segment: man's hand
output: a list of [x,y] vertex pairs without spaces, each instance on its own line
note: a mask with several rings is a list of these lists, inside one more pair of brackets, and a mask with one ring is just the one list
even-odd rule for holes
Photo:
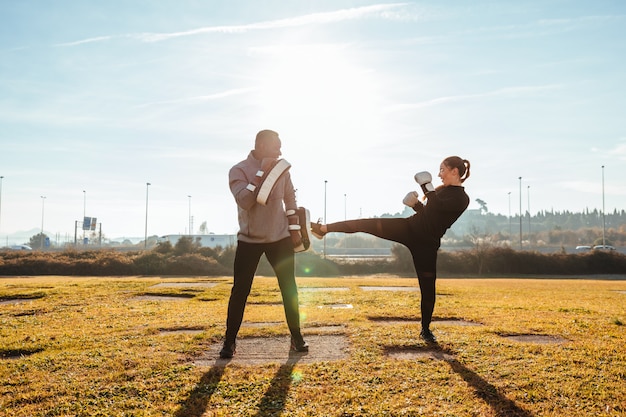
[[295,248],[301,245],[302,243],[301,237],[300,230],[290,230],[290,233],[294,248]]
[[279,162],[276,158],[264,158],[261,163],[261,168],[254,177],[251,182],[257,188],[264,180],[273,167]]
[[261,169],[266,172],[269,172],[278,161],[278,158],[265,157],[267,158],[263,158],[261,165]]
[[296,210],[292,209],[286,210],[286,214],[288,221],[288,229],[290,233],[294,249],[302,244],[301,226],[299,223],[299,217]]

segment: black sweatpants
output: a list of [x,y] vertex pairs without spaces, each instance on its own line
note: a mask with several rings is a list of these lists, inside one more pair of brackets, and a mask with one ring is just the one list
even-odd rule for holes
[[362,232],[401,244],[407,247],[411,253],[421,292],[421,323],[423,329],[429,329],[434,309],[436,297],[436,269],[438,245],[434,245],[424,241],[412,229],[408,218],[370,218],[344,221],[326,224],[328,232],[336,232],[351,233]]
[[234,281],[229,301],[226,326],[227,326],[225,339],[230,342],[235,341],[242,322],[246,303],[249,295],[256,270],[261,257],[264,253],[276,274],[283,301],[287,324],[292,335],[300,335],[300,327],[299,304],[297,286],[295,280],[295,263],[292,239],[289,237],[277,242],[264,244],[257,244],[238,241],[234,261]]

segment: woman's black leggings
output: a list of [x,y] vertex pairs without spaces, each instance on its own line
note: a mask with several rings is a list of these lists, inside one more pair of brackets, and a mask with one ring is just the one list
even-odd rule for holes
[[327,232],[355,233],[360,232],[369,234],[404,245],[408,248],[411,253],[421,292],[421,321],[423,329],[429,329],[434,309],[436,297],[436,273],[437,247],[426,244],[420,240],[410,226],[408,218],[372,218],[343,221],[327,224]]

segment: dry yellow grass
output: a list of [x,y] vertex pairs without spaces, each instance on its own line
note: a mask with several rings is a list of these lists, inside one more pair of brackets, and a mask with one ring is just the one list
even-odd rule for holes
[[[93,278],[37,277],[0,279],[0,362],[0,416],[278,416],[578,416],[626,416],[626,281],[522,279],[439,279],[434,330],[440,345],[431,351],[419,339],[419,291],[365,291],[362,286],[417,286],[417,280],[383,276],[363,277],[299,279],[300,288],[349,288],[341,291],[301,290],[300,297],[304,328],[311,334],[316,326],[341,325],[349,344],[349,357],[336,361],[272,363],[260,365],[193,366],[193,360],[221,341],[231,278]],[[244,320],[250,322],[285,322],[275,278],[256,278]],[[243,327],[239,337],[287,335],[286,324],[275,326]],[[563,337],[563,343],[516,342],[503,336],[529,334]],[[214,283],[213,287],[153,287],[162,282]],[[140,298],[145,295],[176,296],[179,302]],[[352,309],[319,308],[342,303],[353,305]],[[480,323],[476,326],[459,326],[449,319]],[[162,332],[181,329],[202,330],[196,333]],[[390,356],[392,352],[408,354],[405,360]]]

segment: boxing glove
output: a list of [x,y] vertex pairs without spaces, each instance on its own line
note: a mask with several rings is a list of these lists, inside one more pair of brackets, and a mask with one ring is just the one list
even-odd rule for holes
[[436,190],[435,189],[432,183],[432,177],[430,173],[426,171],[424,171],[416,174],[415,174],[414,178],[416,182],[420,185],[425,195]]
[[409,207],[413,208],[419,201],[418,197],[418,193],[416,191],[412,191],[408,193],[407,193],[403,200],[403,204]]

